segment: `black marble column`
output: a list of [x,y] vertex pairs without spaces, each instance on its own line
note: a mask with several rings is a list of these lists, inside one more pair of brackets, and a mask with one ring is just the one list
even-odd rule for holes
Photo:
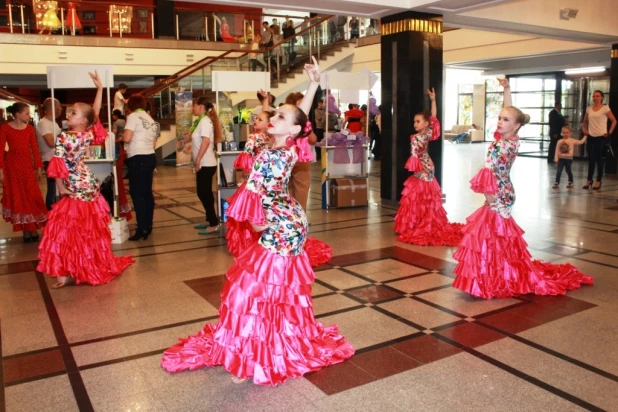
[[[610,87],[609,106],[614,116],[618,116],[618,44],[614,44],[612,47],[611,56],[611,68]],[[607,155],[606,160],[605,172],[611,174],[616,174],[618,171],[618,160]],[[615,130],[613,134],[609,137],[611,140],[614,153],[618,153],[618,130]]]
[[[400,199],[404,182],[410,175],[404,166],[410,154],[410,135],[414,133],[413,123],[415,114],[431,107],[426,92],[428,88],[435,87],[438,110],[438,118],[442,120],[441,112],[443,87],[443,65],[442,16],[415,12],[405,12],[382,18],[381,60],[382,104],[382,152],[381,175],[381,197],[385,200],[395,201]],[[428,151],[435,165],[435,176],[440,184],[442,173],[442,138],[430,143]]]
[[168,0],[156,0],[155,19],[155,32],[156,38],[176,38],[176,19],[175,2]]

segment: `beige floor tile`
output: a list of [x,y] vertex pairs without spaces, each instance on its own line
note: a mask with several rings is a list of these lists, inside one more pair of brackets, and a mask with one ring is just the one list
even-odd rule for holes
[[451,284],[454,279],[438,274],[434,273],[394,282],[389,282],[388,286],[402,291],[408,293],[413,293],[445,285]]
[[338,310],[360,305],[359,303],[342,295],[338,294],[319,298],[313,300],[313,308],[315,316],[322,314],[336,311]]
[[316,273],[318,279],[330,285],[342,290],[370,284],[368,282],[361,279],[337,269],[330,269]]
[[448,288],[418,295],[419,298],[429,301],[456,312],[468,316],[474,316],[520,303],[520,301],[512,298],[506,299],[496,299],[488,300],[477,298],[457,289],[452,288]]
[[62,375],[54,377],[26,383],[5,388],[6,404],[7,412],[38,411],[52,412],[53,411],[78,411],[72,389],[67,375]]
[[506,338],[477,348],[477,350],[497,360],[513,367],[525,373],[601,408],[607,410],[618,410],[618,382],[605,378],[563,360],[511,339]]
[[457,317],[422,303],[409,299],[399,299],[397,300],[378,305],[379,306],[403,318],[411,321],[426,328],[433,328],[460,320],[461,319]]
[[323,294],[327,293],[331,293],[334,291],[330,289],[319,284],[314,282],[312,285],[312,296],[322,295]]
[[121,398],[145,392],[149,392],[155,389],[150,386],[138,365],[133,361],[124,362],[81,371],[83,380],[93,405],[102,405],[110,399]]
[[338,325],[340,334],[344,335],[349,342],[357,349],[378,344],[403,336],[415,333],[417,330],[370,308],[364,308],[326,317],[318,319],[326,326],[334,324]]
[[57,346],[57,342],[46,310],[27,314],[2,318],[2,355],[5,356],[41,349]]

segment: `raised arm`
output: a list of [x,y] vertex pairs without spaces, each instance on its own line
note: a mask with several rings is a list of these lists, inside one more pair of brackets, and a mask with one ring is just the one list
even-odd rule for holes
[[259,95],[262,96],[262,110],[266,112],[270,111],[270,93],[265,91],[261,88],[258,92]]
[[97,88],[97,91],[94,102],[92,107],[97,117],[99,115],[102,104],[102,91],[103,87],[102,82],[98,74],[95,70],[94,74],[89,72],[89,75],[93,81],[93,82]]
[[435,90],[433,87],[430,91],[428,88],[427,93],[431,102],[431,114],[433,117],[437,117],[437,108]]
[[503,88],[504,90],[503,103],[503,107],[508,107],[512,106],[512,99],[510,86],[509,81],[507,78],[499,78],[498,80],[500,84]]
[[318,64],[315,58],[316,57],[312,57],[313,64],[305,64],[304,68],[310,80],[310,83],[306,92],[300,105],[301,110],[308,116],[312,105],[315,94],[319,85],[320,79],[320,73]]

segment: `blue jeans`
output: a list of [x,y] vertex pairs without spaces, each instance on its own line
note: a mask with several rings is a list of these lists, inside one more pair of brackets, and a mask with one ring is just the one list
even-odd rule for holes
[[454,142],[461,143],[466,136],[468,136],[468,135],[467,131],[466,133],[461,133],[459,134],[454,138],[453,139]]
[[[51,210],[53,204],[56,203],[56,185],[55,178],[51,178],[47,177],[47,184],[46,203],[47,211]],[[46,173],[50,162],[45,160],[44,165],[44,169]]]
[[135,155],[127,159],[127,163],[130,177],[129,181],[130,189],[130,194],[133,200],[137,223],[137,232],[145,232],[152,228],[153,223],[154,205],[154,198],[152,190],[153,179],[153,175],[156,164],[156,157],[154,153],[147,155]]
[[571,166],[573,161],[572,159],[567,159],[559,158],[558,161],[557,171],[555,181],[556,183],[560,183],[560,180],[563,169],[567,168],[566,169],[567,174],[569,183],[573,183],[573,175],[571,170]]
[[589,163],[587,180],[592,182],[594,174],[595,166],[597,167],[597,177],[596,181],[601,182],[602,180],[604,169],[604,156],[603,154],[604,146],[606,142],[606,138],[602,136],[589,136],[586,145]]

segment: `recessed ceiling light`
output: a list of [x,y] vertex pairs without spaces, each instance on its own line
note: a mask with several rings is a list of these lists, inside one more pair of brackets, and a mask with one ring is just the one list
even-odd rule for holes
[[580,68],[566,69],[565,72],[566,75],[582,74],[603,72],[607,69],[604,67],[598,66],[600,67],[588,67]]

